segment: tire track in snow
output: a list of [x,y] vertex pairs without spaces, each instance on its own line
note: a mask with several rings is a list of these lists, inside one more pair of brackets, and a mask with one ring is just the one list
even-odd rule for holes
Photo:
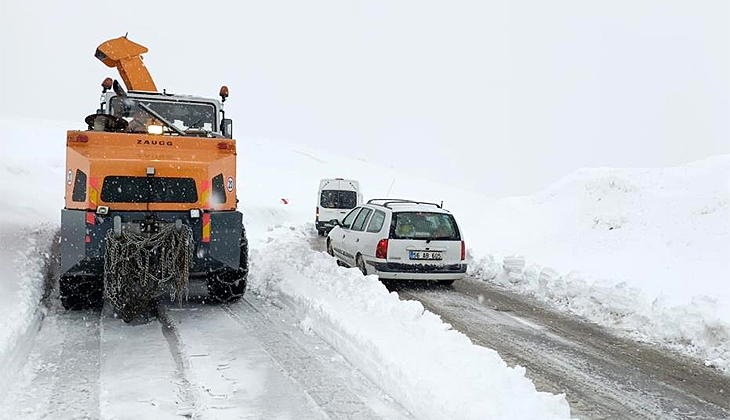
[[99,350],[99,311],[66,312],[61,308],[49,308],[50,313],[42,321],[23,368],[14,382],[9,384],[12,388],[7,394],[0,409],[0,419],[85,418],[99,418]]
[[[622,394],[615,391],[616,383],[602,383],[593,377],[592,373],[584,372],[579,365],[583,368],[590,367],[580,361],[560,353],[565,351],[560,344],[529,339],[521,337],[520,327],[511,326],[515,329],[507,335],[497,327],[500,323],[494,314],[484,315],[477,312],[465,316],[466,312],[476,309],[471,305],[454,306],[437,303],[417,293],[399,291],[400,298],[420,301],[429,310],[439,315],[456,329],[464,333],[476,344],[497,350],[501,357],[511,365],[519,365],[527,368],[527,376],[536,382],[537,389],[557,393],[566,393],[573,414],[582,418],[601,419],[615,419],[619,418],[634,419],[677,419],[673,417],[662,417],[651,409],[653,404],[647,405],[645,399],[635,398],[630,394],[623,398],[617,398]],[[445,310],[443,306],[450,306],[450,310]]]
[[181,307],[171,302],[162,302],[169,319],[174,324],[179,337],[178,348],[182,359],[186,361],[189,382],[199,397],[198,418],[225,419],[293,418],[310,419],[321,419],[326,417],[322,411],[295,382],[285,374],[252,334],[245,330],[218,304],[205,304],[205,296],[193,296]]
[[188,378],[188,373],[190,369],[187,359],[182,356],[183,352],[181,344],[180,336],[165,306],[158,303],[156,306],[157,318],[161,325],[161,331],[168,345],[170,354],[176,365],[176,372],[178,380],[180,403],[177,412],[178,414],[188,418],[196,418],[200,408],[199,400],[193,387]]
[[279,306],[270,301],[263,302],[248,295],[238,304],[221,307],[234,320],[257,338],[268,352],[288,375],[301,386],[328,417],[342,419],[374,419],[378,418],[401,419],[411,418],[409,414],[325,342],[313,334],[305,334],[297,324],[301,319],[296,318],[294,311],[289,308]]
[[407,414],[318,337],[306,335],[295,323],[294,315],[284,308],[245,301],[229,305],[212,305],[200,303],[201,297],[195,297],[181,307],[166,301],[160,303],[157,319],[128,323],[116,318],[108,304],[100,311],[65,311],[55,297],[51,313],[41,322],[41,329],[14,389],[0,408],[0,418],[149,418],[162,419],[289,418],[306,419],[341,418],[345,419],[410,418]]
[[191,396],[189,384],[185,375],[185,370],[180,368],[173,355],[177,351],[175,343],[170,344],[165,336],[166,328],[161,320],[157,319],[127,323],[115,318],[111,306],[107,303],[102,311],[100,348],[101,355],[99,387],[100,391],[99,405],[102,418],[140,418],[175,419],[196,417],[195,397]]

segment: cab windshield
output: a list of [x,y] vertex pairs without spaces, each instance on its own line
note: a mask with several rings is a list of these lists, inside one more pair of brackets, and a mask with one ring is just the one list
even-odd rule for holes
[[216,130],[216,121],[215,108],[212,104],[189,102],[152,100],[140,98],[114,96],[111,100],[110,106],[111,114],[128,122],[127,132],[146,133],[149,125],[162,125],[164,132],[174,132],[170,127],[166,127],[158,116],[163,118],[176,127],[187,134],[206,134]]

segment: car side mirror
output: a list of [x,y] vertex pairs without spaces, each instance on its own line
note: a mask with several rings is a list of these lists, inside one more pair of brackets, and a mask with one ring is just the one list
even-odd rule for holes
[[334,226],[338,226],[342,227],[342,226],[341,222],[337,219],[332,219],[331,222]]
[[233,124],[232,119],[224,118],[221,122],[221,131],[224,137],[227,138],[232,139],[233,137]]

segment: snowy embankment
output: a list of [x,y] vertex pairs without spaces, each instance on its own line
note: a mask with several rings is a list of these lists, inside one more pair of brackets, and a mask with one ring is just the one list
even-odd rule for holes
[[[18,369],[31,345],[34,334],[42,315],[38,306],[43,293],[52,234],[52,230],[41,228],[25,231],[14,225],[2,224],[0,228],[0,265],[2,266],[0,286],[0,371],[10,375]],[[0,381],[0,395],[3,395],[10,384],[6,381]]]
[[702,360],[708,365],[730,372],[730,200],[730,154],[672,168],[660,169],[580,169],[536,196],[500,200],[471,230],[481,233],[478,244],[494,253],[486,255],[477,253],[471,268],[475,276],[538,299],[596,322],[616,329],[637,339],[661,344]]
[[384,390],[418,418],[429,419],[457,418],[462,419],[561,419],[570,417],[570,411],[564,396],[538,392],[521,367],[509,368],[495,351],[475,345],[463,334],[452,329],[437,316],[425,310],[418,301],[400,301],[396,293],[391,293],[373,276],[364,277],[358,270],[338,267],[330,256],[312,250],[308,240],[314,232],[310,228],[305,231],[294,228],[280,227],[272,230],[260,244],[256,244],[252,256],[250,289],[263,296],[283,302],[299,314],[301,329],[313,332],[326,341]]
[[[0,226],[0,372],[10,376],[22,362],[35,334],[41,314],[39,304],[43,294],[52,238],[58,227],[63,199],[63,181],[64,137],[60,137],[54,144],[48,141],[58,134],[64,135],[60,123],[1,116],[0,121],[0,135],[5,155],[0,165],[0,206],[2,210]],[[0,396],[9,383],[4,379],[0,384]]]

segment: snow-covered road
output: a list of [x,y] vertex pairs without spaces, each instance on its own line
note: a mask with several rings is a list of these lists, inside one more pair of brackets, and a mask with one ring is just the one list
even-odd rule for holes
[[686,358],[623,338],[617,337],[597,326],[564,314],[557,313],[523,296],[518,296],[478,281],[466,279],[449,287],[413,282],[388,283],[389,289],[397,292],[402,299],[417,300],[476,343],[496,350],[509,363],[526,367],[527,374],[541,391],[566,394],[573,416],[592,419],[730,419],[730,378]]
[[[340,268],[323,251],[323,240],[293,227],[272,230],[270,240],[254,251],[249,291],[241,301],[230,305],[207,304],[205,288],[199,283],[191,283],[190,298],[181,306],[165,300],[158,305],[156,318],[127,325],[114,317],[108,305],[100,311],[64,311],[55,291],[38,308],[38,319],[17,343],[15,359],[26,361],[20,372],[3,374],[8,393],[0,400],[0,419],[80,418],[127,419],[137,418],[256,419],[262,418],[297,419],[453,418],[444,413],[465,412],[464,418],[492,418],[491,406],[503,410],[495,418],[568,418],[549,411],[568,402],[571,416],[586,419],[730,419],[730,378],[693,360],[656,347],[636,342],[512,292],[481,281],[466,279],[449,287],[411,282],[385,283],[391,294],[372,276],[364,277],[355,269]],[[525,415],[507,411],[515,407],[514,399],[538,397]],[[525,371],[538,390],[523,389]],[[511,365],[525,367],[509,371],[499,357]],[[424,400],[429,397],[434,405],[424,412]],[[462,386],[447,398],[441,394]],[[438,386],[423,383],[435,380]]]
[[[559,313],[531,299],[474,279],[468,278],[449,286],[420,282],[385,282],[388,289],[397,293],[401,299],[419,301],[429,310],[466,335],[476,344],[497,350],[502,358],[512,365],[522,365],[539,390],[557,394],[565,393],[573,415],[585,419],[730,419],[730,378],[693,360],[661,349],[616,336],[605,329],[564,313]],[[324,241],[321,237],[309,241],[316,250],[324,252]]]
[[170,302],[162,302],[159,309],[160,319],[129,326],[113,316],[107,306],[101,311],[66,312],[52,299],[23,371],[19,373],[15,384],[2,403],[0,418],[113,418],[117,419],[150,418],[190,418],[209,419],[244,418],[310,419],[333,418],[356,419],[389,418],[410,418],[409,414],[355,369],[341,356],[316,336],[305,334],[286,311],[249,295],[239,303],[228,305],[210,305],[194,295],[182,308]]
[[[313,419],[317,418],[348,419],[441,419],[445,418],[522,420],[527,419],[570,419],[570,409],[563,395],[538,392],[521,367],[511,368],[493,350],[476,345],[415,302],[403,302],[374,277],[363,277],[358,271],[340,268],[328,255],[311,250],[309,231],[290,226],[271,229],[269,238],[253,249],[248,291],[243,300],[229,305],[209,304],[204,284],[191,282],[189,298],[181,307],[164,299],[157,304],[152,318],[127,324],[116,318],[108,304],[101,310],[65,311],[59,303],[56,272],[38,273],[37,296],[45,296],[39,303],[22,302],[29,321],[11,330],[10,357],[5,357],[0,396],[0,419],[82,418],[97,419],[179,418],[214,419],[239,418]],[[50,268],[56,259],[49,253]],[[45,283],[49,294],[40,292]],[[38,262],[37,270],[47,266]]]

